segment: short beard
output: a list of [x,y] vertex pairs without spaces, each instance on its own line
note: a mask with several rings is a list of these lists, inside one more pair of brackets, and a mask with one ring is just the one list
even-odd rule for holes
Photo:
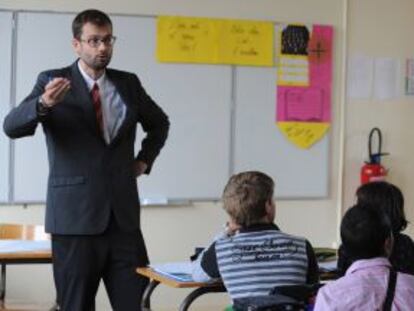
[[107,59],[104,62],[99,60],[99,57],[95,58],[83,58],[83,62],[90,68],[94,70],[99,71],[103,70],[107,67],[111,60],[111,56],[113,55],[108,55]]
[[109,64],[111,60],[110,56],[107,60],[108,61],[102,62],[96,62],[94,61],[90,64],[89,64],[91,68],[93,68],[95,70],[102,70],[106,68]]

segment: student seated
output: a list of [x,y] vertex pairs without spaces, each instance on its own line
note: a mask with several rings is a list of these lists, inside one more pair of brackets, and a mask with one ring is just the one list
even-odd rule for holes
[[[384,181],[366,183],[359,187],[356,194],[358,204],[374,206],[384,213],[390,220],[392,228],[394,240],[394,246],[391,255],[389,259],[393,267],[398,271],[414,275],[414,242],[410,237],[400,232],[406,228],[408,223],[405,217],[404,208],[404,198],[402,193],[399,188],[392,184]],[[345,248],[341,246],[338,253],[338,270],[342,276],[353,261],[353,258],[350,256]]]
[[[341,233],[342,243],[354,260],[344,276],[337,280],[327,284],[319,290],[316,300],[314,311],[332,311],[339,310],[343,311],[352,310],[385,310],[384,305],[388,286],[391,264],[387,258],[391,251],[393,244],[392,227],[388,218],[375,206],[366,206],[358,204],[346,211],[341,224]],[[391,305],[392,310],[409,311],[414,310],[414,276],[402,273],[397,273],[395,290]]]
[[274,183],[270,177],[260,172],[251,171],[238,174],[231,177],[224,190],[223,197],[224,210],[230,215],[226,230],[214,240],[212,244],[202,253],[194,264],[193,277],[196,281],[206,281],[221,278],[232,300],[240,298],[268,295],[274,287],[284,285],[310,284],[317,283],[319,279],[318,268],[312,246],[306,239],[281,232],[274,223],[275,213],[275,204],[273,199]]

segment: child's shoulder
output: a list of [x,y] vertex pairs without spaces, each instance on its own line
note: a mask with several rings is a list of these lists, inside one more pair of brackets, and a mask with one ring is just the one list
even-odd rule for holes
[[301,242],[305,243],[307,241],[305,238],[298,236],[286,233],[279,230],[258,230],[256,231],[246,231],[248,232],[242,231],[238,232],[234,235],[230,236],[222,236],[216,240],[216,243],[236,243],[251,242],[263,240],[273,239],[288,240],[297,242]]

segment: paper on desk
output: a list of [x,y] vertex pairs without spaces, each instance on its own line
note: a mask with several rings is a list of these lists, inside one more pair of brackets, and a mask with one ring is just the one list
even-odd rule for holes
[[0,253],[8,253],[27,252],[42,251],[46,251],[51,249],[51,242],[47,240],[41,241],[18,240],[0,240]]
[[318,262],[319,268],[322,272],[331,272],[337,270],[337,260],[330,260],[332,261]]
[[194,281],[192,277],[192,263],[188,261],[184,262],[176,262],[150,265],[151,268],[157,272],[173,279],[183,282],[192,282]]

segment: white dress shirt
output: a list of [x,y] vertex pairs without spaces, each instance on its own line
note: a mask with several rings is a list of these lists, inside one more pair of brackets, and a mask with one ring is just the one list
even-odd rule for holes
[[103,126],[103,131],[104,139],[108,145],[116,136],[125,118],[126,110],[126,105],[122,100],[114,85],[107,77],[105,72],[99,79],[95,80],[90,77],[82,68],[78,61],[78,67],[87,85],[89,91],[90,93],[95,83],[98,85],[102,108]]

